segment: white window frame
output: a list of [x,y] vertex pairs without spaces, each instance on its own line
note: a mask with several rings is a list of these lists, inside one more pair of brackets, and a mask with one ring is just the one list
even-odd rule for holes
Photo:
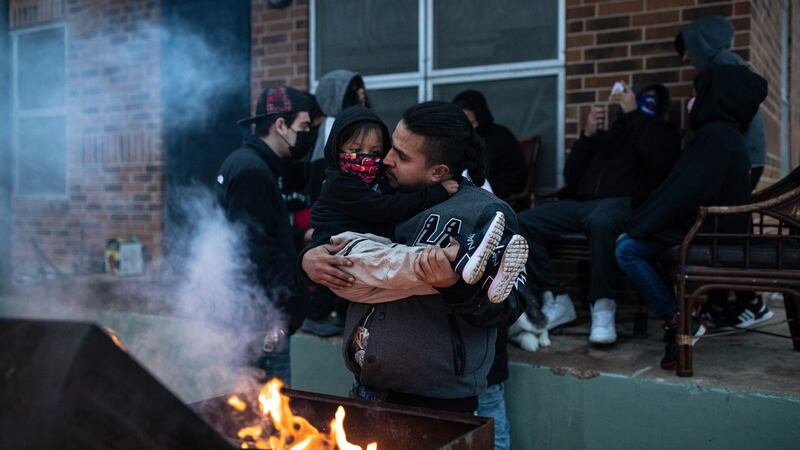
[[[69,188],[69,142],[66,135],[64,136],[65,148],[65,162],[64,166],[65,184],[63,192],[41,194],[25,193],[21,192],[19,183],[20,179],[19,172],[19,151],[18,119],[23,118],[41,118],[59,116],[63,116],[65,120],[65,134],[67,134],[67,104],[68,54],[67,50],[69,46],[67,28],[65,23],[54,23],[11,31],[12,67],[11,65],[12,107],[11,141],[13,162],[13,195],[22,198],[53,200],[67,200]],[[64,85],[64,104],[59,107],[55,107],[28,109],[20,109],[19,102],[18,57],[18,46],[20,36],[45,31],[52,29],[62,29],[64,34]]]
[[[441,69],[433,69],[433,31],[434,0],[418,0],[419,16],[419,44],[419,62],[417,71],[384,75],[364,75],[364,82],[368,89],[418,88],[418,102],[432,100],[434,85],[472,82],[493,81],[550,76],[557,76],[556,135],[556,184],[553,188],[563,185],[563,168],[565,156],[565,72],[566,0],[558,0],[557,58],[542,60]],[[321,0],[310,0],[309,5],[309,78],[312,91],[316,89],[318,78],[316,70],[316,2]]]

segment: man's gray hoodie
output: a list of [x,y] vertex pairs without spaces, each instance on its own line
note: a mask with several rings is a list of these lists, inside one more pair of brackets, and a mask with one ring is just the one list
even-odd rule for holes
[[[699,70],[703,70],[714,64],[731,65],[746,65],[745,61],[738,55],[731,51],[731,45],[734,34],[734,27],[728,19],[720,16],[707,16],[698,18],[683,28],[681,34],[684,45],[689,54],[692,64]],[[750,123],[744,136],[751,167],[764,167],[766,158],[766,143],[763,119],[760,109]]]
[[312,156],[311,161],[319,160],[324,158],[324,150],[329,131],[331,127],[328,122],[332,125],[334,119],[343,109],[343,105],[348,87],[352,80],[360,75],[354,72],[343,69],[331,71],[327,73],[320,79],[314,94],[321,110],[327,118],[325,124],[320,129]]

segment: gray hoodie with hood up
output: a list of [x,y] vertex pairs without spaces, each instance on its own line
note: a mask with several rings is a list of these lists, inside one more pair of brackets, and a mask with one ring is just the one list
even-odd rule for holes
[[353,79],[361,75],[345,69],[339,69],[327,73],[320,79],[314,94],[321,109],[327,118],[323,126],[320,127],[314,150],[312,156],[311,161],[319,160],[324,158],[324,150],[327,139],[327,130],[330,130],[329,121],[332,125],[334,119],[342,110],[344,101],[348,86]]
[[[727,65],[746,65],[745,61],[730,49],[734,33],[734,27],[728,19],[720,16],[708,16],[698,18],[683,28],[681,33],[684,44],[693,64],[699,71],[716,64]],[[764,167],[766,158],[766,143],[763,119],[760,109],[750,123],[744,136],[751,167]]]

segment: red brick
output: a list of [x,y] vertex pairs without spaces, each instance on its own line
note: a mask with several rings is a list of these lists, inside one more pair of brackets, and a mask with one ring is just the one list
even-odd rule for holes
[[599,16],[604,16],[633,13],[642,11],[644,2],[641,0],[628,0],[630,1],[615,2],[611,2],[599,5]]
[[584,50],[584,56],[586,61],[590,61],[624,57],[628,56],[628,47],[624,45],[623,46],[601,47],[595,47]]
[[680,20],[680,12],[677,10],[668,10],[670,11],[652,12],[633,16],[632,21],[633,26],[649,25],[656,24],[665,24],[677,22]]
[[627,42],[640,41],[642,38],[642,29],[631,29],[629,30],[617,31],[601,33],[597,33],[596,42],[599,45],[620,43]]

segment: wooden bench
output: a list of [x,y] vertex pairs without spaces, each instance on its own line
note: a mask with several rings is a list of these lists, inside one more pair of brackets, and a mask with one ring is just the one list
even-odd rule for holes
[[[699,296],[711,290],[766,291],[783,293],[787,319],[794,349],[800,352],[800,324],[797,319],[800,308],[800,167],[774,185],[753,194],[750,202],[745,205],[701,207],[695,222],[680,246],[665,254],[667,261],[672,260],[672,269],[681,316],[678,333],[679,355],[676,371],[678,376],[693,376],[693,355],[692,338],[689,334],[692,308]],[[744,220],[750,223],[749,229],[738,233],[720,231],[720,221],[736,215],[745,215]]]

